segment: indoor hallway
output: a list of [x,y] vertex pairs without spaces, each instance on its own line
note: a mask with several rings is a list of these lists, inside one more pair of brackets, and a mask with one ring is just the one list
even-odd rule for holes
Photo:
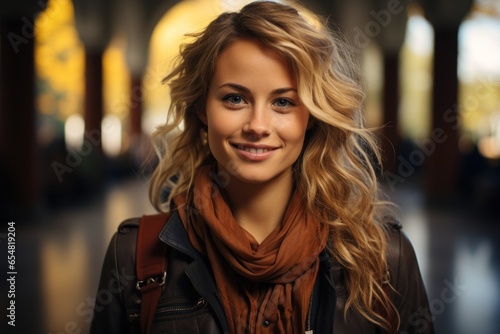
[[[144,177],[128,178],[109,186],[104,194],[84,203],[44,214],[38,221],[18,222],[16,252],[18,267],[16,287],[16,331],[13,333],[88,333],[92,306],[96,295],[100,269],[108,243],[118,224],[126,218],[154,212],[147,198],[147,182]],[[414,245],[428,291],[437,333],[448,334],[498,334],[497,323],[500,318],[500,296],[499,220],[476,215],[465,206],[446,209],[436,207],[426,208],[421,194],[416,186],[408,183],[396,188],[391,197],[400,206],[404,229]],[[9,328],[1,333],[11,333]],[[7,326],[4,320],[1,326]]]

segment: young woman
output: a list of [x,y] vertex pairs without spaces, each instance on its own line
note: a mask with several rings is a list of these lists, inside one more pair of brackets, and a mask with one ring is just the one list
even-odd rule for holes
[[[157,210],[170,212],[159,235],[152,240],[167,246],[166,283],[162,286],[161,299],[153,308],[154,320],[149,328],[157,333],[433,333],[432,318],[428,311],[428,302],[413,249],[397,223],[386,217],[385,205],[378,198],[378,187],[372,160],[378,157],[377,144],[372,134],[363,127],[362,107],[364,96],[356,66],[343,44],[318,23],[305,20],[294,7],[271,2],[253,2],[237,12],[221,14],[191,43],[183,46],[177,66],[165,80],[170,85],[172,102],[166,123],[153,135],[161,160],[152,177],[150,196]],[[135,254],[138,219],[124,222],[113,239],[104,264],[91,333],[137,333],[147,308],[135,286]]]

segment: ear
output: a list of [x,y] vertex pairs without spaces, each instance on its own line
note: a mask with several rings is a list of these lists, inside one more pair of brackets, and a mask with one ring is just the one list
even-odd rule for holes
[[201,121],[203,124],[207,125],[208,122],[207,121],[206,111],[204,107],[202,110],[200,110],[196,111],[196,113],[198,117]]

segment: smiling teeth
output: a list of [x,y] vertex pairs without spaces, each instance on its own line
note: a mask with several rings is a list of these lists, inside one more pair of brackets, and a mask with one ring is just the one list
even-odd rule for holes
[[260,148],[255,148],[247,147],[242,145],[238,145],[238,149],[240,149],[249,152],[253,154],[260,154],[265,153],[269,151],[270,151],[270,149]]

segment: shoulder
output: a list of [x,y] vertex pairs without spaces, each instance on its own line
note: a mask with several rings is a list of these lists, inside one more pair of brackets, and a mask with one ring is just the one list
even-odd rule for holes
[[393,217],[389,217],[391,218],[386,218],[386,219],[383,224],[384,224],[384,228],[386,232],[387,237],[388,247],[394,247],[401,237],[403,233],[403,226],[401,222],[395,218]]
[[[125,265],[129,266],[135,263],[135,259],[137,248],[137,243],[139,235],[139,228],[141,224],[144,224],[146,218],[157,216],[161,214],[148,216],[136,217],[127,219],[120,223],[111,241],[110,248],[111,257],[114,257],[116,264],[119,267]],[[148,228],[146,232],[150,232]]]
[[[139,226],[146,224],[147,227],[142,234],[159,233],[161,229],[167,222],[168,215],[162,213],[149,215],[144,215],[141,217],[136,217],[127,219],[120,223],[114,236],[113,241],[115,244],[115,249],[117,253],[125,253],[130,254],[131,252],[135,253],[137,240],[139,235]],[[152,225],[157,225],[153,229]],[[155,223],[159,221],[159,225]]]
[[410,240],[404,231],[403,226],[400,222],[393,218],[386,222],[387,238],[386,258],[392,285],[397,288],[398,285],[408,283],[408,280],[416,276],[420,277],[420,273],[414,248]]
[[140,222],[141,218],[139,217],[134,217],[136,218],[131,218],[127,219],[118,225],[117,232],[119,234],[126,234],[130,232],[137,232]]
[[393,257],[397,255],[401,255],[409,253],[414,253],[413,247],[410,240],[404,231],[403,226],[400,221],[399,221],[394,218],[390,218],[384,223],[386,231],[387,239],[387,247],[386,251],[388,256],[388,261],[396,260]]
[[392,217],[386,219],[384,223],[384,227],[386,232],[387,239],[386,254],[389,265],[394,264],[394,261],[398,261],[401,245],[402,238],[404,233],[403,231],[403,227],[400,221]]
[[415,255],[413,247],[410,240],[404,231],[403,226],[399,221],[394,218],[391,218],[385,222],[387,241],[387,247],[386,251],[387,253],[388,261],[392,261],[396,260],[395,257],[403,256],[406,260],[408,256]]
[[160,214],[146,215],[139,217],[135,217],[127,219],[120,223],[115,234],[119,236],[120,235],[124,235],[133,234],[137,235],[141,221],[150,221],[157,217],[164,220],[166,224],[168,219],[164,219],[169,217],[163,213],[158,213]]
[[141,218],[135,218],[127,219],[120,224],[119,225],[111,240],[108,251],[108,256],[114,263],[115,268],[128,268],[131,272],[135,267],[135,257],[138,232]]
[[145,215],[127,219],[120,224],[119,225],[113,237],[112,242],[115,254],[122,255],[135,259],[135,255],[137,248],[137,243],[139,239],[142,241],[142,245],[154,245],[160,242],[159,236],[163,230],[170,221],[171,215],[167,213],[156,213],[158,214]]
[[115,248],[121,246],[128,246],[129,249],[132,245],[135,251],[135,242],[137,238],[139,226],[140,224],[141,218],[135,217],[137,218],[131,218],[124,221],[119,225],[115,234]]
[[386,253],[391,285],[395,292],[391,295],[394,304],[398,310],[401,321],[401,325],[400,329],[402,333],[434,333],[432,322],[429,315],[422,312],[429,309],[429,305],[425,287],[421,274],[415,251],[409,238],[403,230],[403,226],[397,221],[388,223],[387,236],[387,248]]

